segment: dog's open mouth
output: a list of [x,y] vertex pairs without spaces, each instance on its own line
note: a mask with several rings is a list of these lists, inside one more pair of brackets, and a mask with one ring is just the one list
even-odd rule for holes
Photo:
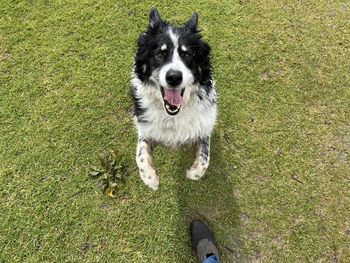
[[183,102],[183,97],[184,89],[170,89],[161,87],[161,90],[164,102],[164,106],[166,111],[169,115],[175,115],[179,112]]

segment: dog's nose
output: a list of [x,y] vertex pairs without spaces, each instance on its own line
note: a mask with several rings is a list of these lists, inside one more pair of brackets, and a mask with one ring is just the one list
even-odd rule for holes
[[182,81],[182,73],[181,71],[169,70],[166,74],[166,82],[171,86],[178,86]]

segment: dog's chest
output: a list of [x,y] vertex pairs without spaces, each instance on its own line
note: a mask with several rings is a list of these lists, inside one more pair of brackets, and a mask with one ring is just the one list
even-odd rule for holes
[[162,107],[157,107],[153,106],[149,107],[145,115],[147,122],[137,124],[140,133],[144,138],[162,143],[169,146],[176,146],[181,144],[194,142],[198,140],[199,137],[205,137],[210,136],[216,119],[216,105],[211,105],[203,103],[199,101],[194,101],[194,102],[182,108],[180,113],[175,116],[171,116],[167,115]]

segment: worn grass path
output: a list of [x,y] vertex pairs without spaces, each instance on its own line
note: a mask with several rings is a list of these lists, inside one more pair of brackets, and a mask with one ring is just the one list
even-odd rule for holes
[[[216,233],[224,262],[244,261],[255,262],[350,262],[350,115],[349,111],[350,55],[350,3],[342,1],[203,1],[199,4],[168,0],[156,5],[151,1],[15,1],[3,0],[0,6],[0,262],[196,262],[188,241],[188,223],[195,218],[205,219]],[[219,101],[219,117],[213,140],[211,166],[205,178],[197,183],[184,179],[185,172],[193,157],[189,147],[173,151],[158,146],[155,151],[155,163],[161,178],[160,190],[154,193],[148,190],[137,176],[134,159],[136,137],[132,122],[132,105],[129,95],[129,81],[137,36],[146,27],[148,10],[153,6],[157,6],[164,17],[177,23],[186,21],[194,11],[199,12],[202,33],[212,46]],[[123,196],[113,199],[102,194],[86,173],[89,166],[97,163],[98,156],[111,149],[116,149],[125,154],[131,172],[123,186]]]

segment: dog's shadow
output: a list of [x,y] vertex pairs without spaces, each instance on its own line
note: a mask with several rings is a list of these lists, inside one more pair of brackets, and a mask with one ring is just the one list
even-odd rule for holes
[[[233,179],[235,175],[234,168],[234,164],[230,164],[225,158],[222,147],[224,140],[219,135],[214,133],[211,139],[211,154],[209,167],[204,177],[197,181],[191,181],[184,177],[184,169],[189,168],[194,159],[195,155],[194,150],[190,147],[186,147],[176,153],[176,158],[177,162],[173,170],[175,174],[171,175],[176,179],[178,201],[181,213],[178,222],[177,235],[182,236],[178,240],[183,240],[182,249],[187,252],[182,255],[187,255],[192,253],[189,241],[189,225],[192,220],[200,219],[206,223],[214,232],[216,236],[222,256],[223,262],[243,262],[243,249],[239,237],[239,209],[235,200],[234,183]],[[188,256],[183,258],[179,258],[178,262],[189,262]]]

